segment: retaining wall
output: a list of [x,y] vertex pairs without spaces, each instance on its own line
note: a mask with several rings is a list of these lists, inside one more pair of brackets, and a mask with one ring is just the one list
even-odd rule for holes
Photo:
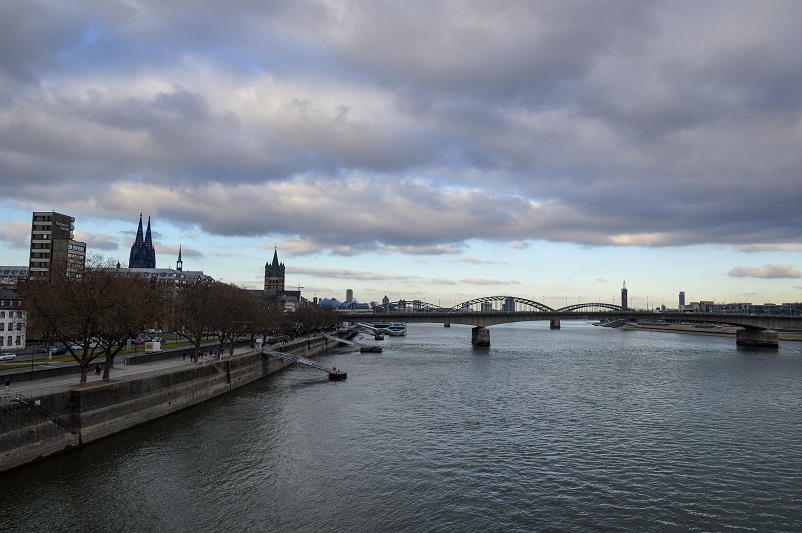
[[[0,407],[0,472],[5,471],[73,449],[195,405],[239,388],[292,364],[282,360],[263,356],[258,348],[217,362],[206,362],[179,367],[153,375],[133,376],[120,380],[92,382],[65,391],[36,398],[38,404],[34,410],[19,402],[4,402]],[[270,348],[307,357],[319,354],[335,346],[337,342],[321,336],[292,342]],[[55,416],[71,429],[65,429],[56,423]]]

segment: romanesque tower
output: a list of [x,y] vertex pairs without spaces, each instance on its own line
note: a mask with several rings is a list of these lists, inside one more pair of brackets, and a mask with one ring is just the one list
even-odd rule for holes
[[274,248],[274,255],[271,263],[266,263],[265,268],[264,295],[266,297],[273,297],[281,295],[285,289],[285,267],[283,263],[279,263],[276,250]]

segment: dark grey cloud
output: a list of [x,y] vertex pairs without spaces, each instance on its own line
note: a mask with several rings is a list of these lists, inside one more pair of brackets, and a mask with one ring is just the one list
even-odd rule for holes
[[731,244],[748,251],[767,246],[792,251],[802,240],[801,134],[802,64],[798,60],[802,7],[796,2],[659,2],[627,0],[604,2],[555,1],[341,2],[159,2],[113,3],[90,0],[65,3],[35,0],[0,5],[0,195],[30,205],[56,199],[75,213],[107,217],[136,216],[143,193],[162,218],[224,236],[284,235],[302,254],[321,246],[345,256],[371,250],[389,253],[450,254],[464,250],[471,239],[494,240],[520,247],[539,240],[610,246],[673,246],[695,244]]

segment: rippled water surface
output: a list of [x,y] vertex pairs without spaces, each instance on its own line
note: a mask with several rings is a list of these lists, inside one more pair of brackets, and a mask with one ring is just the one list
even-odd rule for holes
[[780,350],[736,349],[734,339],[596,328],[586,323],[563,323],[563,330],[551,331],[543,323],[493,326],[491,348],[472,348],[469,327],[411,324],[407,338],[386,338],[383,354],[361,354],[345,348],[317,359],[349,371],[346,382],[328,382],[323,372],[295,366],[225,397],[52,460],[2,476],[2,530],[43,531],[802,531],[802,343],[781,342]]

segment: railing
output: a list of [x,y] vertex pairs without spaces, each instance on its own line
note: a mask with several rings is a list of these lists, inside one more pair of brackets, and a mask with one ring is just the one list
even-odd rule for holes
[[10,400],[18,402],[26,406],[30,410],[38,414],[52,422],[56,425],[74,434],[74,432],[70,424],[67,423],[58,416],[47,409],[41,406],[40,401],[25,397],[24,395],[18,394]]
[[291,362],[300,364],[318,369],[330,373],[330,369],[328,367],[314,361],[305,357],[289,353],[285,353],[267,349],[263,349],[261,354]]

